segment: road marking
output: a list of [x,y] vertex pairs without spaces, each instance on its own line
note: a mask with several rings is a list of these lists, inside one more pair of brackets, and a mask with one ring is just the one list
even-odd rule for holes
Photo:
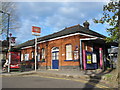
[[67,80],[71,80],[83,83],[87,84],[85,83],[87,83],[91,85],[95,86],[99,88],[109,88],[109,87],[98,84],[90,82],[83,80],[70,79],[62,78],[51,77],[45,76],[39,76],[45,78],[60,79]]

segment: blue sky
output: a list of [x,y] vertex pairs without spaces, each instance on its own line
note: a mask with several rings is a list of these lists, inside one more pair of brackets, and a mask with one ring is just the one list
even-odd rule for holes
[[17,37],[17,43],[22,43],[28,40],[30,40],[34,38],[34,37],[31,32],[32,26],[36,26],[41,27],[41,37],[47,35],[61,30],[67,27],[79,24],[82,26],[83,26],[83,22],[87,20],[90,24],[90,29],[107,36],[106,28],[107,28],[110,26],[106,24],[95,24],[93,21],[94,18],[98,19],[103,16],[102,15],[103,11],[102,12],[103,6],[107,3],[105,2],[17,2],[19,16],[20,22],[21,27],[17,30],[13,32],[15,37]]

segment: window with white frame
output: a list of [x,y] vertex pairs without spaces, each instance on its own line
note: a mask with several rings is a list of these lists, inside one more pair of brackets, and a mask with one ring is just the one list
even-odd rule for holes
[[46,49],[42,48],[42,60],[46,59],[45,58],[45,50]]
[[29,60],[29,54],[25,54],[25,61]]
[[31,55],[32,53],[32,58],[34,58],[34,52],[32,50]]
[[68,45],[66,45],[66,60],[72,60],[72,45],[70,44]]
[[23,58],[23,54],[21,54],[21,61],[23,61],[24,57]]
[[38,52],[38,56],[36,57],[38,57],[38,61],[40,61],[40,54]]

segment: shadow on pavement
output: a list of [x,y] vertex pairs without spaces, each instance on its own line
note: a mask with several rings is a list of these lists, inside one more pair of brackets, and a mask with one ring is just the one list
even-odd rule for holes
[[[90,84],[88,83],[94,83],[94,85],[92,85],[91,89],[90,87],[90,90],[95,89],[95,87],[101,80],[103,75],[107,74],[113,71],[115,69],[111,69],[107,71],[105,70],[104,70],[96,74],[95,72],[90,73],[92,74],[87,74],[87,71],[85,71],[85,75],[88,75],[90,79],[89,80],[85,85],[86,86],[82,89],[85,90],[87,90],[85,89],[89,87],[86,87]],[[91,75],[94,74],[94,76]],[[96,79],[98,80],[95,80]]]

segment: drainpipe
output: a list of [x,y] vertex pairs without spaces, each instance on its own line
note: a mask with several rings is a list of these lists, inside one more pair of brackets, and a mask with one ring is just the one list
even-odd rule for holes
[[82,40],[86,41],[89,40],[95,40],[99,38],[97,37],[93,37],[95,38],[90,38],[80,39],[80,68],[83,69],[83,68],[82,65],[83,67],[82,56]]

